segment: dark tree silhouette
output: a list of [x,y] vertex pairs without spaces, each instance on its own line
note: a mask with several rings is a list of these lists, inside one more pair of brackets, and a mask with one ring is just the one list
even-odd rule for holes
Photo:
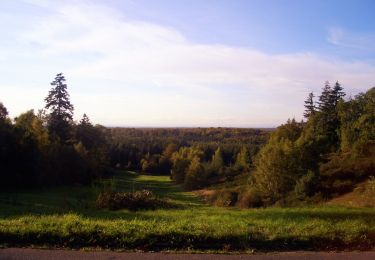
[[62,143],[67,142],[71,136],[71,128],[73,117],[73,112],[74,108],[70,101],[70,97],[67,91],[67,86],[65,83],[65,78],[62,73],[56,74],[55,80],[51,84],[53,87],[49,92],[48,96],[45,98],[46,104],[45,108],[50,110],[51,112],[48,119],[48,128],[50,133],[54,136],[59,138]]
[[95,145],[96,141],[95,139],[96,135],[96,130],[90,121],[89,117],[88,117],[85,113],[77,126],[76,131],[76,137],[77,141],[82,143],[83,144],[85,148],[91,148]]
[[339,83],[340,82],[336,82],[331,92],[331,97],[333,105],[336,106],[339,101],[345,96],[345,91],[344,93],[343,89]]
[[5,120],[7,117],[8,116],[8,112],[6,108],[3,104],[3,103],[0,102],[0,119]]
[[82,118],[79,123],[80,125],[85,126],[92,126],[92,122],[91,124],[89,117],[84,113]]
[[313,98],[314,98],[313,92],[310,92],[305,102],[305,108],[304,117],[307,119],[316,112],[316,108],[314,104]]

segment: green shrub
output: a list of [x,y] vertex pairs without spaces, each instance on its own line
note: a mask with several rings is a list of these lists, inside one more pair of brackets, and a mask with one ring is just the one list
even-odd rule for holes
[[225,207],[233,206],[237,203],[238,199],[238,193],[233,191],[221,191],[223,192],[218,192],[217,195],[216,199],[214,203],[216,206],[220,206]]
[[241,208],[254,208],[261,207],[263,206],[263,202],[261,197],[258,192],[254,189],[251,188],[245,192],[239,194],[238,202],[237,205]]
[[303,175],[296,183],[294,190],[296,196],[301,199],[304,199],[311,196],[315,193],[316,185],[316,175],[310,170],[306,173],[308,174]]
[[143,190],[132,192],[119,192],[108,190],[100,193],[97,198],[96,205],[100,208],[106,208],[112,210],[127,209],[135,211],[142,209],[150,209],[154,210],[158,208],[172,208],[176,206],[168,202],[160,199],[155,196],[152,191],[148,190]]

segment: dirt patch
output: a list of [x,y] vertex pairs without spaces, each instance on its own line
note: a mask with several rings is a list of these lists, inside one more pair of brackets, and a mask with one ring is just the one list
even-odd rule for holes
[[333,199],[327,202],[328,205],[337,205],[355,207],[375,207],[375,194],[371,194],[373,193],[368,187],[367,188],[368,184],[367,182],[362,182],[364,183],[359,184],[353,191]]

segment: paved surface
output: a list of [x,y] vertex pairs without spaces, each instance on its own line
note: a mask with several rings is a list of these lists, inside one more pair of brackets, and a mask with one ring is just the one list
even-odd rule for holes
[[0,249],[0,260],[7,259],[11,260],[16,259],[38,260],[51,259],[81,259],[85,260],[106,259],[121,259],[144,260],[152,260],[156,259],[169,260],[231,260],[247,259],[252,260],[285,260],[290,259],[319,260],[323,259],[336,260],[356,259],[361,260],[375,260],[375,251],[371,252],[343,252],[339,253],[319,252],[295,252],[275,253],[246,255],[226,255],[204,254],[189,254],[155,253],[135,253],[117,252],[95,251],[91,251],[57,250],[32,249],[24,248],[9,248],[7,249]]

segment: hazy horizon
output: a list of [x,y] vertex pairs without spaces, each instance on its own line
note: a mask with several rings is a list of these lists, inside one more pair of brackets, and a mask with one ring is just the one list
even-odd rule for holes
[[[246,126],[217,126],[211,125],[213,126],[208,125],[204,126],[196,125],[188,126],[174,125],[176,126],[160,125],[161,126],[153,125],[147,125],[143,126],[139,125],[140,126],[132,125],[103,125],[104,127],[113,128],[126,128],[147,129],[180,129],[201,128],[230,128],[237,129],[235,128],[242,129],[274,129],[278,126],[250,126],[252,125]],[[97,124],[101,125],[100,123]]]
[[0,99],[13,117],[30,109],[41,109],[56,74],[62,72],[66,78],[77,122],[85,112],[94,123],[114,127],[215,127],[272,128],[283,123],[289,118],[302,119],[304,100],[310,91],[318,95],[326,80],[334,84],[338,79],[348,96],[353,96],[375,86],[375,49],[373,45],[375,37],[375,2],[370,0],[352,1],[257,1],[204,1],[140,0],[80,1],[10,0],[0,2],[1,37],[0,42]]

